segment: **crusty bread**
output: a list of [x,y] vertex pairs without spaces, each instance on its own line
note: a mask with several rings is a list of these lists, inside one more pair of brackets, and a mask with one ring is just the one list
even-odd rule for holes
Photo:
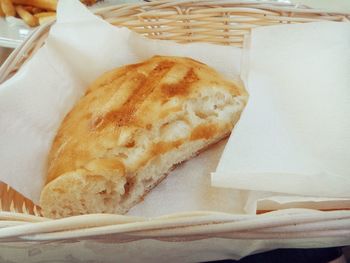
[[144,195],[166,176],[175,165],[189,159],[201,150],[218,141],[229,134],[237,121],[246,103],[248,95],[240,83],[229,81],[206,65],[188,58],[156,56],[139,64],[128,65],[108,72],[96,80],[65,118],[54,140],[50,154],[47,181],[41,195],[40,205],[45,216],[55,218],[88,213],[126,213],[132,206],[141,201]]

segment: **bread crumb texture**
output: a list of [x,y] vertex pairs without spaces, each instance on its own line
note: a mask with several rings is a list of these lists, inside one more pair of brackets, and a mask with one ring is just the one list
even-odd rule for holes
[[49,156],[49,165],[46,185],[42,191],[40,203],[45,216],[55,218],[90,213],[126,213],[132,206],[141,201],[143,196],[161,180],[162,180],[173,166],[190,158],[202,149],[228,135],[238,119],[246,103],[248,95],[240,83],[229,81],[214,70],[204,64],[188,58],[156,56],[144,62],[126,66],[109,71],[96,80],[88,89],[86,93],[64,119],[54,140]]

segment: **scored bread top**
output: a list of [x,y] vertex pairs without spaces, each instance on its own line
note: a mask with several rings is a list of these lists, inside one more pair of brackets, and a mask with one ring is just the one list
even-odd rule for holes
[[246,103],[247,95],[240,83],[235,83],[226,79],[214,70],[204,64],[188,58],[156,56],[144,62],[125,66],[109,71],[95,81],[65,118],[54,140],[49,156],[48,162],[49,166],[46,184],[63,174],[77,170],[85,169],[92,172],[108,174],[117,171],[122,175],[131,174],[144,165],[154,157],[171,150],[187,141],[200,140],[206,140],[233,128],[232,113],[237,105],[232,103],[233,98],[242,96],[242,104]]

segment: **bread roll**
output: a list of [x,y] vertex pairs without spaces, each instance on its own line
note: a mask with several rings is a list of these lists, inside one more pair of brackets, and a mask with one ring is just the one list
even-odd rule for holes
[[46,184],[41,194],[40,204],[45,217],[57,218],[89,213],[115,213],[124,214],[133,206],[142,200],[143,196],[164,179],[174,166],[194,156],[199,152],[229,135],[246,103],[248,96],[241,83],[229,81],[207,65],[188,58],[157,56],[138,64],[124,66],[106,73],[96,80],[65,118],[61,125],[55,138],[49,156],[49,164]]

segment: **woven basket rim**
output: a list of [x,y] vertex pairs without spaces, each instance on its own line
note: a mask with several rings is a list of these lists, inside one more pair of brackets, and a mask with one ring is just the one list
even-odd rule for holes
[[[16,194],[5,185],[0,185],[1,209],[7,208],[13,212],[0,211],[0,220],[4,225],[0,230],[0,240],[10,239],[43,240],[69,239],[79,237],[89,237],[108,233],[133,235],[135,239],[154,237],[154,235],[166,238],[174,236],[187,236],[192,238],[204,233],[216,236],[223,231],[230,234],[230,238],[250,239],[255,238],[302,238],[306,236],[320,237],[330,235],[337,237],[350,236],[350,211],[333,211],[325,212],[302,210],[296,214],[279,215],[274,212],[267,213],[263,215],[239,215],[215,212],[196,212],[180,213],[150,220],[125,216],[109,215],[88,215],[56,220],[47,219],[40,216],[40,212],[31,206],[30,202],[23,201],[16,205]],[[317,14],[317,19],[325,18],[325,20],[340,19],[350,20],[350,13],[328,12],[308,8],[304,6],[274,2],[261,2],[253,0],[242,1],[230,0],[209,1],[205,0],[179,0],[175,1],[167,0],[161,0],[144,3],[136,3],[113,6],[96,10],[95,13],[115,25],[124,26],[130,24],[132,18],[135,23],[130,29],[137,29],[137,21],[151,15],[156,16],[162,9],[174,12],[187,12],[185,7],[208,7],[213,6],[217,8],[206,11],[205,19],[216,21],[214,17],[210,16],[211,12],[223,12],[227,10],[244,12],[252,8],[252,17],[261,16],[272,20],[265,23],[278,21],[299,20],[306,22],[310,18],[289,16],[292,14],[309,14],[312,21]],[[14,72],[18,70],[43,43],[51,24],[47,24],[38,28],[21,46],[17,48],[0,69],[0,83],[10,76]],[[242,218],[251,224],[255,223],[262,218],[283,218],[291,215],[294,220],[277,222],[272,225],[264,225],[264,228],[270,227],[268,232],[242,225]],[[308,220],[305,231],[294,232],[295,226],[304,224]],[[238,5],[243,3],[250,5],[244,9],[232,9],[232,4]],[[277,12],[285,15],[273,18],[268,16]],[[200,11],[186,14],[199,17]],[[13,199],[4,201],[10,193]],[[160,38],[156,35],[149,35],[149,37]],[[125,17],[128,12],[132,13],[129,17]],[[331,229],[324,229],[327,224]],[[176,25],[176,14],[174,20]]]

